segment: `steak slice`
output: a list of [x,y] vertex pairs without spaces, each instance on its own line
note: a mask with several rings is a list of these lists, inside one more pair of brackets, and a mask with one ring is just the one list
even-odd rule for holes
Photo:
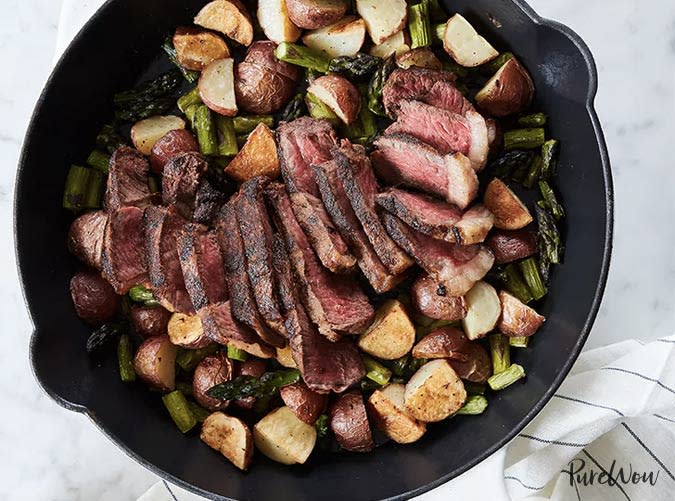
[[353,334],[361,334],[370,324],[374,316],[374,311],[366,296],[351,277],[329,273],[321,264],[309,246],[308,240],[293,214],[290,199],[282,184],[275,183],[270,185],[266,190],[267,199],[274,209],[275,221],[285,240],[290,259],[296,278],[296,285],[303,290],[302,298],[312,320],[318,327],[321,334],[332,340],[339,339],[338,331]]
[[388,231],[392,237],[408,252],[429,275],[447,290],[447,294],[451,296],[462,296],[468,292],[476,282],[482,279],[491,268],[494,263],[494,257],[491,251],[484,245],[461,246],[434,239],[423,234],[415,231],[396,217],[385,213],[383,217]]
[[203,179],[200,183],[195,196],[194,210],[192,216],[192,220],[197,223],[203,224],[209,226],[214,222],[219,211],[223,204],[227,201],[227,197],[221,192],[212,187],[211,183],[207,179]]
[[106,209],[111,212],[126,206],[136,206],[143,207],[149,204],[153,198],[148,185],[148,178],[150,170],[149,162],[139,151],[127,146],[119,146],[114,152],[110,159],[105,200]]
[[166,207],[155,206],[146,208],[143,217],[145,246],[151,287],[155,297],[166,309],[173,312],[188,313],[194,313],[194,308],[184,282],[178,251],[178,239],[181,232],[187,222],[179,215],[175,207],[164,208]]
[[173,157],[165,166],[162,177],[162,200],[165,205],[172,205],[176,204],[181,214],[187,219],[191,219],[195,206],[196,195],[208,168],[208,164],[204,158],[198,153],[194,152],[187,152]]
[[313,167],[316,181],[319,187],[324,205],[341,234],[348,243],[357,258],[359,267],[368,281],[377,293],[383,293],[392,289],[402,280],[403,276],[392,275],[379,258],[362,227],[352,208],[342,185],[338,178],[336,161],[332,160]]
[[377,175],[391,185],[403,184],[439,196],[463,209],[467,207],[478,193],[478,179],[467,157],[458,152],[452,155],[441,155],[434,148],[411,136],[403,134],[380,136],[374,143],[377,149],[371,157]]
[[464,297],[460,296],[450,296],[447,292],[445,286],[438,282],[428,275],[424,274],[417,279],[412,286],[411,295],[411,300],[420,313],[430,318],[438,320],[454,321],[462,319],[466,316],[467,310],[467,306]]
[[438,239],[463,245],[468,245],[483,242],[494,223],[494,215],[482,204],[476,205],[465,212],[447,203],[431,197],[395,188],[390,188],[377,195],[376,200],[378,204],[390,213],[398,217],[415,230]]
[[354,211],[371,243],[383,263],[392,274],[399,275],[414,264],[411,258],[404,253],[387,233],[377,215],[375,199],[378,190],[377,181],[373,173],[370,161],[365,153],[365,149],[360,146],[354,147],[346,140],[341,149],[334,149],[333,154],[337,167],[338,177]]
[[283,336],[287,336],[279,308],[272,262],[272,248],[273,234],[271,224],[263,198],[263,191],[268,182],[268,177],[254,177],[243,184],[236,202],[237,218],[241,235],[245,237],[244,242],[248,276],[260,314],[270,328]]
[[223,256],[225,265],[226,277],[233,315],[239,321],[253,329],[261,339],[272,346],[281,347],[285,344],[283,337],[268,328],[258,311],[247,271],[247,266],[245,253],[235,206],[237,196],[223,206],[219,214],[216,229],[216,233]]
[[206,306],[197,311],[201,320],[205,335],[214,342],[223,345],[232,345],[252,355],[262,358],[273,358],[276,354],[275,349],[262,342],[253,330],[235,320],[232,314],[231,301],[225,301]]
[[101,261],[104,239],[106,225],[108,221],[108,214],[104,211],[94,211],[82,215],[75,219],[71,225],[68,234],[68,248],[70,252],[88,266],[96,269],[101,270],[102,266]]
[[279,295],[286,318],[286,327],[289,335],[292,357],[299,369],[306,385],[312,390],[319,393],[327,393],[331,391],[338,393],[345,391],[363,378],[365,371],[362,360],[356,347],[349,339],[342,339],[334,343],[319,334],[316,327],[309,319],[306,311],[297,294],[289,263],[289,257],[282,237],[277,236],[273,248],[275,268],[279,284]]
[[178,237],[178,253],[184,281],[186,289],[196,311],[210,304],[220,303],[228,299],[227,287],[222,256],[215,233],[207,231],[206,227],[194,223],[185,225]]
[[108,280],[117,294],[126,294],[130,288],[136,285],[149,285],[148,270],[143,228],[143,210],[136,207],[124,207],[111,213],[105,229],[101,263],[104,277]]
[[331,149],[337,146],[337,138],[333,129],[329,122],[306,117],[302,117],[294,121],[283,124],[277,129],[277,136],[281,169],[291,200],[294,213],[314,250],[325,267],[336,273],[343,273],[351,270],[355,266],[356,261],[326,212],[319,198],[320,194],[313,177],[311,166],[331,159]]

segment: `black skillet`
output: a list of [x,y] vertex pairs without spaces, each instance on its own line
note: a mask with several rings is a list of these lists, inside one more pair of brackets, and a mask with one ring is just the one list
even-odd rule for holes
[[548,320],[527,350],[518,350],[517,361],[527,369],[527,380],[491,397],[488,411],[480,417],[461,416],[432,427],[423,439],[411,446],[386,445],[369,454],[321,456],[304,466],[284,467],[258,455],[249,473],[243,474],[193,436],[182,436],[168,417],[159,399],[140,384],[129,386],[121,384],[112,358],[95,367],[85,355],[84,344],[90,330],[77,319],[68,293],[68,282],[78,265],[66,250],[66,233],[72,216],[59,207],[68,165],[86,157],[102,124],[111,116],[112,93],[133,86],[157,56],[163,38],[178,25],[187,23],[205,1],[177,0],[110,0],[95,14],[71,44],[54,71],[38,103],[26,137],[16,185],[15,226],[16,250],[26,300],[35,329],[31,345],[31,360],[36,377],[49,395],[66,408],[87,414],[100,430],[137,461],[166,479],[207,497],[262,500],[404,499],[422,493],[468,470],[508,442],[538,413],[558,387],[579,354],[598,311],[608,272],[612,241],[612,184],[607,150],[593,104],[597,86],[596,68],[588,48],[578,36],[562,25],[539,18],[522,0],[456,0],[444,2],[451,12],[463,13],[499,50],[513,50],[532,73],[537,89],[537,107],[550,115],[550,134],[562,142],[558,185],[567,210],[565,263],[554,270],[551,288],[541,311]]

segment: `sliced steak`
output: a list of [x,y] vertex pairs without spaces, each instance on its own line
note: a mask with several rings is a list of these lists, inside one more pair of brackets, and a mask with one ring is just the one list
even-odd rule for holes
[[494,257],[491,251],[484,245],[461,246],[434,239],[412,229],[395,216],[386,213],[382,216],[389,233],[418,263],[432,278],[446,288],[448,296],[462,296],[468,292],[476,282],[482,279],[491,268],[494,263]]
[[194,313],[194,308],[184,282],[178,251],[178,241],[180,233],[187,222],[178,213],[175,207],[157,207],[147,207],[143,216],[145,245],[151,286],[156,299],[168,310],[173,312]]
[[420,100],[428,104],[457,114],[464,115],[469,111],[473,111],[474,107],[457,88],[453,83],[446,81],[436,81],[427,94],[423,96]]
[[353,146],[346,140],[341,149],[333,150],[333,156],[337,166],[338,177],[354,211],[371,243],[383,263],[392,274],[396,275],[400,274],[413,265],[412,259],[403,252],[387,233],[377,215],[375,199],[378,189],[377,181],[373,172],[370,161],[366,155],[363,146]]
[[201,320],[205,335],[214,342],[225,346],[229,344],[243,350],[252,355],[262,358],[270,358],[274,357],[276,353],[275,349],[262,342],[255,332],[248,327],[236,321],[233,316],[230,301],[226,301],[209,305],[199,310],[198,315]]
[[277,237],[274,244],[274,262],[279,284],[279,296],[286,318],[286,327],[289,334],[291,352],[294,360],[300,371],[304,381],[310,389],[318,393],[343,392],[361,380],[365,374],[363,363],[356,346],[349,339],[343,339],[336,342],[329,341],[318,332],[316,327],[310,320],[297,292],[289,263],[289,257],[282,237]]
[[332,340],[339,339],[339,332],[358,334],[371,324],[374,315],[374,311],[366,296],[351,277],[327,272],[309,246],[308,240],[293,213],[290,200],[282,184],[275,183],[269,186],[266,191],[267,199],[274,209],[275,221],[285,240],[293,270],[295,274],[297,287],[302,290],[304,304],[310,316],[323,335]]
[[281,335],[286,336],[277,298],[274,272],[272,264],[272,250],[273,234],[271,224],[263,198],[263,191],[269,180],[265,177],[255,177],[245,182],[242,186],[236,202],[237,218],[241,235],[246,237],[243,240],[249,279],[260,314],[270,328]]
[[126,294],[130,288],[136,285],[149,285],[149,281],[143,224],[143,210],[136,207],[124,207],[110,214],[105,230],[101,263],[104,277],[108,280],[118,294]]
[[342,236],[348,243],[352,251],[357,258],[359,267],[368,281],[377,293],[384,293],[394,288],[401,280],[403,276],[392,275],[382,262],[375,251],[353,210],[343,186],[338,178],[336,161],[332,160],[313,167],[317,183],[319,187],[324,205]]
[[221,192],[215,189],[207,179],[203,179],[200,183],[195,196],[194,210],[192,216],[192,221],[206,225],[210,225],[214,222],[219,210],[228,198]]
[[152,198],[148,183],[150,167],[148,160],[138,151],[128,146],[120,146],[113,154],[110,160],[105,201],[105,206],[108,211],[114,211],[125,206],[136,206],[143,207],[149,204]]
[[186,219],[190,219],[194,210],[196,195],[203,179],[208,168],[207,162],[199,153],[191,152],[187,152],[173,157],[166,165],[163,172],[162,181],[162,197],[164,205],[177,205],[181,213]]
[[390,188],[377,195],[376,200],[378,204],[390,213],[398,217],[415,230],[438,239],[463,245],[468,245],[483,242],[494,223],[494,217],[488,209],[481,204],[475,206],[465,212],[447,203],[431,197],[395,188]]
[[186,224],[178,236],[178,253],[185,286],[196,311],[210,304],[222,302],[228,299],[227,287],[222,256],[218,242],[214,233],[207,230],[204,226],[196,224]]
[[326,121],[303,117],[294,121],[283,124],[277,129],[277,137],[282,174],[290,195],[294,213],[313,248],[324,266],[336,273],[343,273],[352,269],[356,263],[355,259],[329,217],[321,203],[319,191],[312,174],[311,165],[319,164],[331,158],[331,149],[337,146],[337,138],[330,124]]
[[96,269],[101,270],[101,260],[103,248],[105,230],[108,219],[108,214],[104,211],[96,211],[85,213],[74,220],[70,227],[68,235],[68,247],[70,252],[88,266]]
[[428,275],[424,274],[417,279],[412,286],[411,295],[412,302],[420,313],[430,318],[439,320],[454,321],[459,320],[465,317],[467,312],[467,306],[463,296],[450,296],[446,288],[443,284],[438,282]]
[[236,197],[222,207],[219,214],[216,227],[216,233],[223,256],[232,311],[234,318],[253,329],[261,339],[272,346],[281,347],[285,345],[284,338],[267,327],[258,310],[247,271],[246,257],[235,206],[236,202]]
[[377,175],[386,182],[393,185],[402,184],[413,187],[425,192],[439,196],[463,209],[467,207],[476,196],[478,191],[478,179],[467,157],[459,153],[452,155],[441,155],[434,148],[411,136],[403,134],[380,136],[374,143],[377,149],[371,157]]

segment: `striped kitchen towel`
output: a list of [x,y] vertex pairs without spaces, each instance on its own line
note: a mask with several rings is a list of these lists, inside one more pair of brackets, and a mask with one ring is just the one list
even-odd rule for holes
[[513,500],[598,501],[675,501],[675,335],[647,344],[629,341],[583,353],[558,391],[542,411],[507,448],[504,475],[507,490]]

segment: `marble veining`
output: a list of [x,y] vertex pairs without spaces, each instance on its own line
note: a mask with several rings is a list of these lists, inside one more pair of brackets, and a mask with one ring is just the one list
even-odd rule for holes
[[[579,33],[594,53],[599,71],[599,89],[596,105],[607,139],[613,168],[616,198],[614,253],[606,294],[587,347],[595,347],[628,338],[652,339],[673,333],[675,321],[675,262],[672,257],[675,246],[675,167],[673,159],[675,100],[675,4],[670,0],[653,0],[647,9],[639,0],[617,0],[610,5],[601,0],[530,0],[530,4],[543,16],[561,21]],[[0,83],[0,230],[0,316],[3,320],[3,348],[0,355],[3,425],[0,429],[0,500],[120,501],[137,499],[157,478],[130,459],[105,438],[86,417],[61,409],[40,391],[30,371],[27,351],[31,327],[18,286],[12,246],[11,197],[20,146],[31,111],[50,70],[51,62],[99,2],[83,0],[2,0],[4,16],[0,16],[0,58],[4,71]],[[427,501],[445,499],[476,499],[475,482],[482,484],[481,499],[507,499],[501,480],[502,453],[497,454],[450,483],[421,497]]]

